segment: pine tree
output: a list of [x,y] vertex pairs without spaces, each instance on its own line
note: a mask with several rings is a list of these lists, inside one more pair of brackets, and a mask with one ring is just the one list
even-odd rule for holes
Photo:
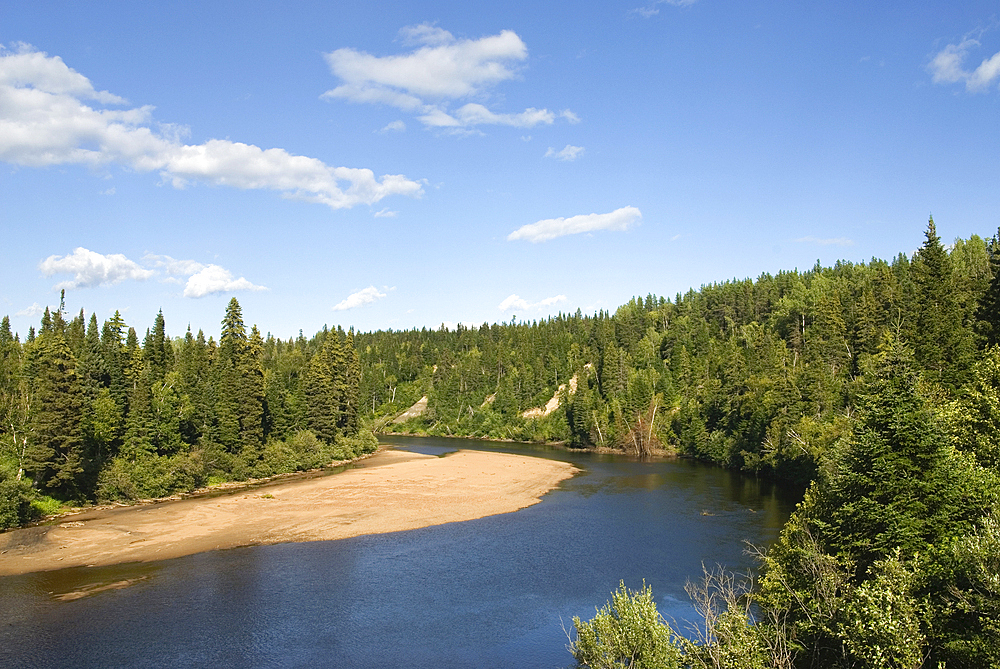
[[120,410],[124,414],[127,409],[128,403],[129,385],[126,376],[126,359],[123,338],[125,323],[117,310],[113,317],[103,324],[101,335],[101,352],[106,374],[104,381]]
[[79,348],[77,370],[77,375],[83,389],[84,395],[88,402],[92,402],[97,396],[99,390],[105,386],[108,375],[104,361],[99,328],[96,314],[92,314],[82,343]]
[[971,333],[963,322],[961,310],[956,297],[953,275],[949,258],[936,233],[934,222],[932,217],[925,232],[926,241],[917,254],[912,266],[915,300],[913,326],[910,332],[916,359],[932,380],[942,383],[954,390],[961,386],[967,379],[972,359],[973,343]]
[[148,371],[142,367],[132,387],[129,400],[129,411],[126,420],[126,428],[122,453],[126,457],[132,462],[136,463],[153,450],[152,437],[152,426],[151,395]]
[[360,398],[361,368],[358,353],[354,344],[354,335],[352,328],[347,334],[342,344],[342,349],[345,361],[344,370],[344,387],[341,399],[341,413],[339,423],[340,427],[348,434],[353,434],[357,429]]
[[308,426],[321,441],[331,444],[336,440],[339,417],[339,400],[335,387],[334,372],[331,368],[331,357],[328,352],[335,338],[328,337],[323,349],[310,360],[303,382],[304,397],[306,405]]
[[152,332],[147,332],[147,336],[144,342],[143,351],[144,358],[149,371],[149,379],[151,383],[161,382],[168,371],[168,357],[167,348],[169,344],[165,334],[165,321],[161,309],[157,314]]
[[235,358],[239,351],[246,343],[247,339],[246,330],[242,315],[242,308],[235,297],[228,303],[224,319],[221,323],[222,327],[220,339],[220,349],[231,349],[223,355],[231,359]]
[[10,328],[9,317],[4,316],[0,325],[0,398],[3,393],[10,394],[15,386],[17,377],[20,373],[20,347],[15,341]]
[[265,397],[263,359],[263,341],[257,327],[253,326],[240,362],[240,432],[241,446],[248,461],[259,459],[265,440]]
[[67,342],[75,356],[79,358],[83,347],[86,331],[86,322],[84,311],[81,307],[79,314],[70,322],[66,328],[65,335]]
[[248,339],[242,315],[242,310],[237,300],[233,297],[229,303],[223,320],[220,342],[213,364],[213,384],[215,392],[215,412],[218,428],[218,440],[229,452],[242,455],[246,464],[253,464],[259,457],[264,441],[264,391],[262,362],[263,346],[259,331],[254,327]]
[[82,413],[83,409],[83,396],[75,371],[76,361],[62,335],[50,331],[38,338],[33,353],[37,358],[37,375],[34,380],[36,410],[33,419],[33,434],[29,441],[24,469],[32,475],[35,485],[57,494],[65,499],[78,498],[82,489],[83,455]]
[[145,366],[142,356],[142,352],[136,332],[134,328],[129,327],[126,339],[123,357],[123,369],[126,385],[130,393],[139,380],[141,375],[145,368]]

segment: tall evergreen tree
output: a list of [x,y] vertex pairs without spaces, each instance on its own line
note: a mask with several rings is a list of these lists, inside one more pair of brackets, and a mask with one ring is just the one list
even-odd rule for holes
[[126,359],[124,345],[124,335],[126,324],[117,310],[111,319],[104,322],[101,333],[101,352],[106,374],[104,382],[123,414],[126,410],[128,402],[129,385],[126,376]]
[[319,439],[331,444],[335,442],[341,417],[342,399],[344,392],[343,386],[342,353],[335,333],[330,333],[326,338],[322,349],[310,360],[303,384],[309,427]]
[[955,390],[966,381],[972,360],[973,343],[970,332],[963,321],[961,310],[956,295],[950,260],[936,233],[934,222],[932,217],[925,233],[926,241],[918,252],[912,266],[915,296],[914,317],[910,334],[917,362],[927,371],[930,378]]
[[108,375],[104,361],[100,336],[100,332],[96,314],[92,314],[82,343],[79,348],[77,370],[77,375],[83,389],[85,397],[91,403],[96,397],[100,388],[105,387]]
[[38,338],[33,353],[37,358],[37,375],[33,381],[35,394],[35,413],[32,421],[33,433],[29,441],[24,469],[32,475],[35,485],[69,499],[78,498],[82,489],[83,455],[83,437],[82,426],[83,396],[75,371],[76,361],[65,340],[60,334],[51,331]]
[[259,458],[266,437],[264,429],[265,421],[266,399],[264,383],[263,356],[263,341],[257,326],[252,326],[239,366],[240,380],[240,436],[242,447],[248,460],[255,460]]
[[149,372],[149,379],[151,383],[161,382],[168,371],[168,348],[169,344],[165,332],[165,321],[161,309],[157,315],[152,332],[148,333],[144,345],[143,353]]

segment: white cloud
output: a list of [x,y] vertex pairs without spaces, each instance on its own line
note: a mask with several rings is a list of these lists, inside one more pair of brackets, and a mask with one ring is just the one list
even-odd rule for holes
[[552,157],[564,161],[573,161],[584,153],[584,147],[576,146],[567,144],[564,149],[557,151],[550,146],[544,155],[544,157]]
[[[497,113],[478,103],[470,102],[452,112],[448,107],[450,101],[486,97],[492,88],[517,76],[519,64],[527,59],[527,47],[518,35],[510,30],[475,40],[456,38],[446,30],[427,23],[403,28],[400,32],[404,45],[415,47],[410,52],[399,55],[379,57],[350,48],[343,48],[324,54],[331,71],[343,83],[320,96],[326,99],[342,99],[358,103],[386,104],[415,114],[425,126],[457,131],[478,125],[504,125],[516,127],[532,127],[539,124],[552,124],[557,115],[545,109],[529,108],[519,114]],[[571,122],[578,122],[579,118],[568,109],[559,114]]]
[[106,104],[124,104],[125,100],[106,91],[96,91],[87,78],[67,67],[59,57],[49,57],[44,53],[36,51],[26,44],[16,44],[12,53],[0,46],[4,62],[0,70],[0,86],[20,88],[27,86],[53,94],[70,96],[75,98],[90,99]]
[[639,209],[631,206],[627,206],[606,214],[597,214],[579,215],[568,218],[545,219],[532,224],[525,225],[508,235],[507,240],[512,241],[522,239],[536,243],[568,235],[603,230],[624,231],[640,220],[642,215]]
[[193,181],[246,189],[278,190],[285,198],[321,203],[335,209],[374,203],[389,195],[422,195],[422,185],[401,175],[385,175],[377,179],[370,169],[329,166],[317,159],[291,154],[280,148],[267,149],[228,140],[213,139],[195,146],[182,143],[185,128],[153,122],[151,105],[129,109],[101,109],[84,104],[83,99],[106,105],[122,104],[126,101],[105,91],[96,91],[87,78],[68,67],[62,60],[21,44],[13,52],[0,46],[0,161],[35,167],[65,164],[103,165],[118,164],[140,172],[157,171],[178,189]]
[[659,5],[666,4],[679,7],[683,7],[693,5],[698,0],[657,0],[649,5],[629,10],[628,15],[639,15],[645,18],[649,18],[660,13]]
[[560,117],[564,118],[568,121],[573,124],[577,124],[581,122],[581,120],[579,116],[570,110],[566,109],[561,111],[559,115]]
[[529,307],[528,302],[514,293],[503,300],[497,307],[500,311],[507,311],[513,309],[527,310]]
[[22,310],[15,313],[15,316],[22,317],[36,317],[42,315],[44,312],[46,307],[42,306],[35,302],[30,306]]
[[162,255],[146,254],[142,259],[146,264],[156,268],[163,269],[168,275],[179,276],[190,276],[199,272],[205,268],[203,264],[193,260],[178,260],[166,255]]
[[72,274],[74,279],[58,283],[55,288],[82,288],[112,285],[128,280],[146,280],[161,273],[167,275],[166,282],[181,283],[180,277],[186,278],[183,296],[197,298],[215,293],[248,290],[267,290],[263,287],[255,285],[243,277],[236,279],[225,268],[212,264],[207,265],[191,260],[178,260],[166,255],[147,254],[142,259],[146,268],[120,254],[102,254],[80,247],[67,256],[51,256],[41,262],[38,266],[47,277],[56,274]]
[[516,294],[512,294],[503,300],[497,307],[502,312],[517,310],[522,311],[526,311],[567,301],[566,295],[559,295],[543,299],[535,303],[530,303]]
[[390,132],[401,132],[405,131],[406,127],[405,123],[401,120],[398,120],[391,122],[378,131],[383,134]]
[[229,270],[214,264],[205,264],[192,260],[179,260],[166,255],[147,254],[142,258],[145,263],[163,271],[168,277],[167,282],[180,282],[175,277],[187,277],[183,293],[184,297],[199,298],[212,294],[250,290],[255,291],[267,290],[266,287],[256,285],[243,277],[235,279]]
[[184,297],[198,298],[217,293],[225,293],[248,290],[253,291],[267,290],[265,287],[255,285],[243,277],[235,280],[231,272],[217,265],[210,264],[203,267],[196,273],[189,277],[183,292]]
[[390,210],[388,208],[384,208],[376,213],[375,211],[374,218],[391,218],[396,217],[398,212]]
[[346,310],[366,305],[374,302],[379,299],[386,297],[386,293],[382,293],[372,285],[350,295],[332,308],[335,311]]
[[1000,79],[1000,51],[983,61],[973,70],[969,71],[964,68],[964,62],[969,51],[982,45],[975,39],[966,39],[957,45],[949,44],[934,56],[928,66],[928,70],[931,74],[933,83],[955,83],[964,82],[967,90],[972,91],[984,90]]
[[469,103],[455,111],[453,116],[438,108],[430,108],[427,113],[418,118],[428,127],[451,128],[468,128],[473,126],[487,124],[529,128],[539,124],[552,124],[555,116],[552,112],[530,108],[519,114],[495,114],[482,105],[474,103]]
[[808,236],[794,240],[799,243],[810,243],[822,245],[853,246],[854,241],[848,238],[841,237],[837,238],[817,238],[812,236]]
[[51,255],[40,263],[39,267],[45,276],[51,276],[55,274],[73,274],[73,279],[56,284],[55,289],[70,288],[82,288],[116,284],[126,279],[143,280],[155,275],[153,271],[142,267],[122,254],[114,254],[104,255],[79,246],[71,254],[64,256]]

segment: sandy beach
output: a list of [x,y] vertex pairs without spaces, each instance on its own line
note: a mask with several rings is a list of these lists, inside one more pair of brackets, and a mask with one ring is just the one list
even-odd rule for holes
[[368,459],[363,467],[325,476],[291,480],[224,494],[129,507],[96,509],[63,518],[54,524],[20,529],[0,535],[0,576],[83,566],[97,566],[168,559],[207,551],[252,545],[329,540],[406,530],[512,512],[539,502],[541,496],[578,471],[568,463],[516,455],[476,451],[459,451],[440,458],[391,449]]

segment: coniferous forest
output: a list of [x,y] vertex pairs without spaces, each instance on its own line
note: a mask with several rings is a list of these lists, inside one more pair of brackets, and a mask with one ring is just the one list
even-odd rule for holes
[[[581,666],[701,667],[1000,667],[1000,237],[959,239],[945,248],[931,220],[916,254],[717,283],[669,299],[648,294],[609,312],[467,327],[359,333],[331,329],[285,341],[246,329],[237,300],[229,302],[218,343],[189,330],[183,338],[167,338],[162,313],[141,339],[118,315],[100,324],[95,316],[50,313],[21,341],[4,318],[0,340],[0,527],[18,524],[62,501],[101,501],[161,496],[215,482],[303,469],[373,449],[372,431],[564,442],[570,447],[609,449],[644,455],[670,452],[801,485],[806,494],[773,548],[760,554],[761,570],[755,585],[713,570],[690,589],[706,623],[699,639],[685,639],[658,617],[650,592],[620,589],[592,621],[577,621],[572,650]],[[427,409],[403,421],[396,418],[424,397]]]
[[46,309],[37,333],[32,328],[23,343],[11,331],[6,316],[0,325],[0,409],[3,419],[0,459],[0,527],[9,527],[59,507],[60,502],[135,500],[188,491],[209,484],[307,469],[373,451],[376,443],[370,431],[359,431],[358,385],[361,374],[350,331],[324,330],[308,340],[263,339],[256,326],[247,331],[239,304],[234,297],[226,309],[218,343],[188,330],[183,338],[167,338],[162,311],[140,341],[135,329],[127,326],[118,313],[100,325],[95,315],[67,319],[62,307],[53,313]]

